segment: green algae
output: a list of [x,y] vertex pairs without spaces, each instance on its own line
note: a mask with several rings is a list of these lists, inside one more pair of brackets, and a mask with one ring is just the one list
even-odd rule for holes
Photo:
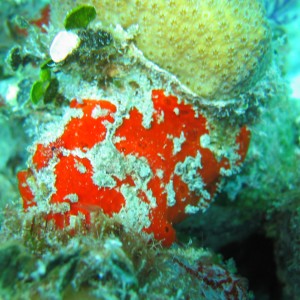
[[69,12],[65,19],[64,25],[67,30],[77,29],[82,28],[86,28],[91,21],[95,19],[96,15],[96,11],[94,7],[92,6],[84,5],[80,5]]

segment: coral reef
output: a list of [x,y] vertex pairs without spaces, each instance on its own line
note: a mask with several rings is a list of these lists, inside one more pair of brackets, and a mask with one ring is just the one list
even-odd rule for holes
[[[0,271],[0,298],[7,299],[248,299],[298,299],[299,265],[299,109],[296,82],[299,61],[297,49],[289,37],[297,33],[298,28],[292,17],[299,14],[297,2],[291,1],[233,1],[219,0],[191,1],[80,1],[10,1],[5,2],[2,11],[0,57],[0,145],[2,150],[0,162]],[[293,96],[289,95],[288,79],[292,80]]]
[[270,51],[270,32],[263,13],[263,9],[258,1],[245,1],[241,4],[237,1],[178,1],[156,1],[91,1],[99,12],[99,17],[104,27],[109,29],[118,24],[122,25],[125,29],[137,24],[138,30],[134,38],[137,46],[141,49],[146,57],[178,77],[180,81],[198,95],[210,99],[222,99],[231,98],[241,94],[256,83],[266,69],[265,65],[269,59]]
[[189,299],[248,299],[250,295],[247,291],[247,282],[235,274],[236,270],[232,261],[223,263],[220,257],[205,249],[177,248],[162,250],[154,245],[146,247],[144,238],[140,235],[124,229],[121,225],[102,214],[97,213],[96,222],[87,234],[86,228],[77,227],[83,234],[76,239],[70,237],[69,233],[63,230],[59,233],[46,223],[42,215],[35,215],[34,220],[25,214],[22,221],[14,216],[10,217],[5,223],[1,235],[14,236],[14,242],[1,245],[0,250],[0,266],[2,271],[0,275],[0,296],[4,299],[73,299],[77,297],[84,299]]
[[16,117],[8,118],[4,116],[0,113],[0,147],[1,151],[0,160],[0,229],[1,227],[1,223],[4,217],[3,212],[8,204],[13,204],[17,207],[21,207],[19,199],[19,192],[14,188],[17,183],[16,178],[16,173],[21,162],[26,159],[26,154],[24,153],[24,149],[27,145],[26,136],[20,129],[23,120]]
[[[237,252],[242,253],[242,244],[248,240],[253,234],[258,233],[268,238],[272,244],[271,251],[266,253],[266,257],[273,259],[276,266],[275,274],[278,281],[273,284],[272,290],[277,292],[269,291],[269,299],[298,299],[299,292],[297,282],[299,282],[299,271],[297,266],[299,259],[299,249],[298,245],[299,221],[298,215],[299,203],[299,124],[299,102],[298,89],[294,84],[290,86],[288,79],[294,80],[299,72],[298,43],[294,41],[299,38],[299,22],[289,22],[288,26],[283,23],[273,26],[277,65],[277,90],[270,99],[269,105],[260,107],[260,120],[251,126],[252,137],[246,160],[241,172],[235,179],[231,178],[223,188],[223,193],[216,200],[213,206],[201,220],[195,216],[181,224],[177,230],[182,230],[181,235],[189,235],[197,244],[208,246],[218,252],[222,252],[222,246],[238,244]],[[251,281],[255,281],[254,276],[249,269],[249,273],[241,273]],[[297,2],[290,1],[295,5],[289,14],[299,14],[299,9],[295,10]],[[282,3],[285,1],[266,1],[272,3]],[[214,223],[218,215],[218,224]],[[291,95],[291,87],[295,89]],[[250,288],[254,288],[250,283]],[[256,297],[260,299],[258,293]],[[224,237],[221,241],[220,236]],[[262,293],[261,298],[265,297]]]
[[299,265],[300,260],[299,233],[300,220],[299,213],[299,203],[295,209],[286,209],[276,213],[273,217],[273,222],[268,224],[267,229],[268,234],[275,242],[275,248],[277,268],[277,273],[280,280],[284,284],[283,293],[283,299],[297,299],[300,292],[299,285],[300,272]]

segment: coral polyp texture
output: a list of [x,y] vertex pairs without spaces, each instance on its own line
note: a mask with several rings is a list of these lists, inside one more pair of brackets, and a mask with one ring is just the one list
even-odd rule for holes
[[173,0],[169,1],[104,1],[92,0],[99,13],[99,18],[105,28],[112,28],[118,24],[126,29],[133,25],[139,25],[135,39],[135,43],[145,56],[164,69],[177,76],[177,78],[193,92],[202,97],[210,99],[228,99],[239,95],[255,84],[263,73],[270,53],[270,31],[264,16],[264,11],[259,1],[248,0],[244,1],[212,0],[190,1]]
[[47,221],[53,220],[59,228],[73,227],[79,219],[87,225],[94,221],[90,212],[101,209],[106,215],[117,218],[126,226],[160,241],[167,247],[177,239],[172,225],[181,221],[189,214],[206,210],[211,202],[220,182],[221,175],[231,173],[244,160],[247,150],[250,136],[246,127],[239,128],[231,137],[232,141],[228,142],[232,147],[232,151],[224,152],[222,156],[216,154],[210,142],[209,124],[206,117],[195,111],[192,105],[181,102],[173,95],[166,96],[162,90],[152,90],[153,109],[151,122],[145,125],[143,121],[143,115],[134,105],[126,114],[112,102],[104,100],[94,100],[72,101],[69,110],[61,124],[56,124],[53,130],[57,130],[57,136],[37,142],[29,169],[18,174],[20,190],[25,210],[29,211],[36,206],[47,215]]

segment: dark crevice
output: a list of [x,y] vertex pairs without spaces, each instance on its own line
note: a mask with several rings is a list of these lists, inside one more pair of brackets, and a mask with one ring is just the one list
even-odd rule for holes
[[257,234],[257,233],[250,236],[246,239],[242,241],[232,243],[222,247],[219,251],[225,259],[233,258],[235,262],[239,274],[248,279],[249,288],[254,294],[256,300],[282,300],[282,287],[276,275],[276,265],[274,257],[274,246],[273,241],[262,234]]

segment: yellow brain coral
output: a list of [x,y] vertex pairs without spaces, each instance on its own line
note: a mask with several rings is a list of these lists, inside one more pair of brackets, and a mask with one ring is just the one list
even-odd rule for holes
[[211,99],[227,99],[235,96],[245,91],[256,82],[264,70],[266,58],[270,51],[270,34],[261,5],[258,1],[252,0],[185,0],[155,0],[151,1],[133,0],[106,1],[92,0],[97,9],[99,17],[105,26],[121,24],[125,29],[134,24],[139,24],[139,30],[136,39],[136,44],[143,52],[146,57],[168,71],[176,75],[179,80],[200,96]]

